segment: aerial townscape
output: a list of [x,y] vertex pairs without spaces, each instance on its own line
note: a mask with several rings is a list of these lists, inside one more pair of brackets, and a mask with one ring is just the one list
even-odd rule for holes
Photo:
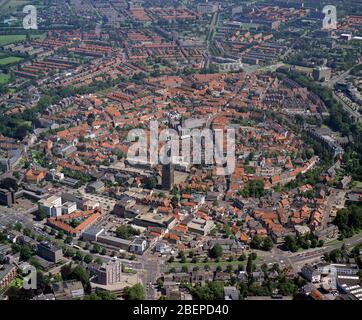
[[[362,300],[362,2],[358,0],[102,0],[0,0],[0,300]],[[226,137],[226,132],[233,132],[232,153],[225,158],[235,161],[232,169],[221,175],[216,164],[207,162],[206,150],[213,150],[218,133]],[[152,140],[151,130],[156,122],[156,149],[167,149],[173,140],[183,147],[169,162],[151,161],[153,149],[139,150],[130,158],[129,153],[141,140]],[[204,136],[197,145],[192,132],[211,132],[211,140]],[[192,140],[191,157],[185,157],[187,142]],[[145,138],[129,139],[136,132],[144,132]],[[220,153],[225,156],[227,140],[223,139]],[[168,128],[174,137],[162,139]]]

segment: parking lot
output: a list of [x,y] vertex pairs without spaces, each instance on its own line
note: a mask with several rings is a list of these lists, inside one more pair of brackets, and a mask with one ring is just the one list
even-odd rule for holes
[[0,207],[0,226],[8,227],[9,226],[13,225],[18,222],[19,222],[24,226],[31,228],[33,225],[33,216],[32,214],[28,212],[24,213],[17,212],[10,208],[4,207]]

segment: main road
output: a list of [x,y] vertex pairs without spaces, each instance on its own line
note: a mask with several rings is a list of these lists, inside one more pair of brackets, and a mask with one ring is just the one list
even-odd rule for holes
[[212,16],[212,17],[208,34],[206,39],[207,45],[207,47],[204,53],[203,58],[201,65],[202,68],[209,68],[209,63],[210,63],[209,59],[210,53],[210,46],[215,28],[217,22],[218,16],[218,12],[215,12]]
[[151,253],[151,250],[147,250],[143,255],[138,257],[139,262],[142,264],[142,270],[140,270],[141,274],[141,278],[144,284],[146,291],[147,300],[154,300],[156,292],[154,285],[156,281],[167,269],[165,258],[160,257],[156,254]]
[[340,102],[343,107],[343,109],[349,113],[352,117],[358,121],[360,121],[361,117],[361,115],[357,112],[351,109],[341,98],[337,96],[334,90],[334,85],[339,82],[346,79],[349,75],[351,70],[357,66],[355,66],[351,68],[342,73],[341,74],[330,79],[330,81],[325,83],[325,84],[328,88],[332,89],[333,98]]
[[337,249],[340,249],[344,243],[346,248],[352,248],[358,244],[362,243],[362,234],[359,234],[352,237],[336,243],[330,245],[326,244],[324,247],[311,249],[306,250],[302,252],[294,253],[283,251],[278,248],[273,248],[272,252],[264,253],[260,254],[265,264],[269,264],[278,263],[278,264],[291,265],[295,270],[299,270],[304,264],[309,263],[321,261],[323,255]]

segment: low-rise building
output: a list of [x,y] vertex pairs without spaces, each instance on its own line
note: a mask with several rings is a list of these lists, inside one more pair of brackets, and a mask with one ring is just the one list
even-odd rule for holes
[[11,282],[16,276],[17,272],[16,273],[17,268],[15,265],[11,264],[7,264],[0,266],[0,289],[3,289],[9,286]]
[[89,193],[100,193],[104,191],[105,189],[105,184],[101,181],[95,181],[87,186],[86,191]]
[[138,237],[131,242],[129,249],[130,252],[137,254],[143,254],[147,246],[147,242],[144,238]]
[[72,202],[66,202],[62,204],[62,214],[69,214],[75,212],[77,210],[77,206],[76,203]]
[[128,251],[130,246],[131,242],[130,240],[123,239],[108,235],[99,235],[97,238],[97,242],[101,243],[102,244],[107,245],[123,250]]
[[316,269],[312,266],[307,264],[308,265],[303,266],[301,270],[301,272],[304,278],[313,283],[316,283],[320,282],[321,278],[321,272]]
[[317,230],[313,231],[313,235],[319,240],[320,240],[326,241],[335,239],[338,237],[339,231],[338,227],[335,225],[332,224],[321,230]]
[[103,234],[104,233],[104,229],[102,228],[96,227],[92,227],[90,228],[84,232],[83,231],[82,237],[83,241],[90,242],[97,241],[99,236]]
[[72,280],[70,281],[65,281],[57,283],[52,284],[51,287],[53,291],[56,300],[70,300],[83,297],[84,295],[84,289],[82,283],[79,281]]
[[224,296],[225,300],[239,300],[240,298],[240,292],[236,287],[230,286],[228,287],[224,287]]
[[215,226],[214,222],[210,220],[206,220],[199,218],[194,218],[194,219],[190,221],[187,225],[188,229],[190,233],[194,233],[199,234],[204,236],[205,235],[209,234],[210,232]]

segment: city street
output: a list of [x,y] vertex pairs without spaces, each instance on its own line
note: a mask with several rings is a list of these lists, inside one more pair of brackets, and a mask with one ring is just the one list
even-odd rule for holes
[[158,278],[167,270],[166,262],[165,258],[160,257],[151,253],[146,252],[145,254],[139,257],[139,260],[142,264],[141,278],[144,284],[146,290],[147,300],[153,300],[155,295],[155,290],[153,286]]
[[326,252],[330,252],[336,249],[340,249],[345,242],[346,248],[352,248],[356,245],[362,242],[362,234],[358,234],[353,237],[337,243],[329,245],[327,243],[324,247],[311,249],[296,253],[288,252],[283,251],[275,247],[270,253],[260,253],[263,260],[263,263],[270,264],[278,263],[282,265],[291,265],[297,272],[304,264],[309,263],[321,261],[321,259]]

